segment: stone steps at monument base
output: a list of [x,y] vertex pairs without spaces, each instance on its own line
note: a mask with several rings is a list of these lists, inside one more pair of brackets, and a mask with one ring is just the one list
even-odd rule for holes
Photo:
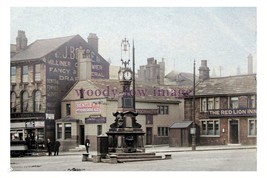
[[138,158],[128,159],[130,158],[126,159],[120,159],[116,160],[119,162],[117,163],[131,162],[146,161],[162,160],[165,160],[161,157],[156,157],[152,158]]
[[145,158],[162,158],[162,156],[150,155],[140,155],[136,156],[132,155],[127,155],[129,156],[117,156],[117,159],[138,159],[142,158],[140,159]]
[[156,153],[151,152],[151,153],[137,152],[135,153],[109,153],[109,155],[125,156],[143,156],[152,155],[156,155]]

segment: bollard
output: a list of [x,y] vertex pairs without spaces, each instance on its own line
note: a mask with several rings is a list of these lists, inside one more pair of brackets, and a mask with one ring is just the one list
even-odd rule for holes
[[110,155],[110,163],[112,164],[116,164],[117,162],[117,155]]
[[165,159],[171,159],[171,154],[165,154]]
[[88,158],[89,154],[88,153],[84,153],[82,157],[82,161],[88,161]]

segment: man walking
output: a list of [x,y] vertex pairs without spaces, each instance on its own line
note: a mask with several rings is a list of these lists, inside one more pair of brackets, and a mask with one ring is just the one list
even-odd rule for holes
[[60,144],[61,143],[57,140],[54,145],[54,156],[58,155],[56,156],[58,156]]
[[88,137],[87,135],[85,142],[86,152],[89,153],[90,141],[88,138]]

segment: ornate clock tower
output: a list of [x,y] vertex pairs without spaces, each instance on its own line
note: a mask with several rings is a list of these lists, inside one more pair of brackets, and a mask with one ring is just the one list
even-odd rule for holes
[[120,83],[122,88],[122,92],[120,94],[118,98],[118,106],[117,111],[112,115],[115,116],[115,122],[110,125],[110,129],[107,133],[109,142],[109,152],[124,152],[128,153],[135,152],[139,152],[137,151],[144,152],[144,132],[141,128],[141,126],[136,120],[137,112],[135,112],[134,103],[133,92],[131,88],[131,85],[133,77],[133,71],[128,67],[130,60],[130,44],[126,38],[122,40],[121,47],[121,58],[122,66],[118,72],[118,79]]

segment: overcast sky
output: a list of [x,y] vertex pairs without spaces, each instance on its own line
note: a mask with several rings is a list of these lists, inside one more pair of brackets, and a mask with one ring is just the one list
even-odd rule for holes
[[[140,7],[94,7],[68,7],[64,8],[56,7],[12,7],[10,12],[11,34],[10,39],[11,43],[15,43],[18,30],[24,30],[28,39],[29,44],[38,39],[43,39],[80,34],[86,40],[90,33],[96,33],[99,38],[99,52],[106,60],[110,59],[113,65],[121,65],[120,60],[120,48],[121,40],[126,37],[131,41],[134,40],[136,52],[136,70],[141,65],[146,64],[146,58],[153,57],[158,60],[165,59],[167,72],[175,70],[182,72],[192,72],[193,61],[196,60],[198,69],[201,60],[207,60],[212,74],[215,72],[219,77],[219,66],[222,66],[222,76],[227,75],[235,75],[237,71],[237,67],[240,67],[241,73],[247,73],[247,57],[251,52],[255,62],[257,58],[256,51],[257,20],[255,7],[220,7],[216,8],[212,7],[203,8],[199,7],[154,7],[150,8]],[[256,68],[254,63],[254,72]]]

